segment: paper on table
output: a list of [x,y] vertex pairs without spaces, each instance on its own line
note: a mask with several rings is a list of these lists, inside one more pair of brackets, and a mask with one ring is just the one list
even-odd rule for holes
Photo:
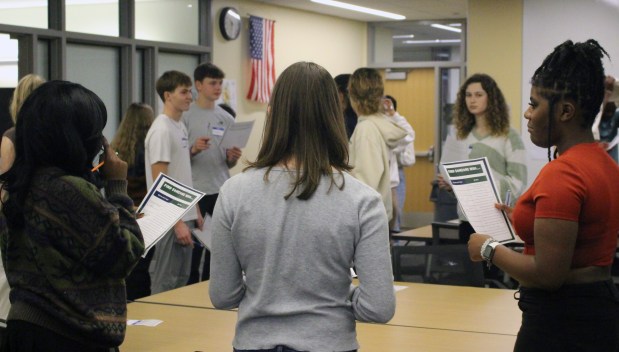
[[210,229],[211,227],[211,222],[212,218],[207,212],[204,217],[203,230],[196,228],[192,230],[194,235],[206,248],[210,250],[211,246],[211,238],[212,238]]
[[138,217],[137,222],[141,230],[145,244],[145,249],[144,256],[172,227],[176,223],[204,196],[204,193],[189,187],[161,173],[157,178],[137,210]]
[[127,320],[127,325],[136,326],[138,325],[143,326],[155,327],[163,322],[162,320],[150,319],[146,320]]
[[476,232],[489,235],[501,243],[509,242],[515,240],[515,233],[507,216],[504,212],[500,211],[495,208],[495,203],[501,203],[498,192],[494,183],[490,169],[488,165],[488,161],[486,157],[475,159],[445,163],[441,164],[445,171],[445,175],[450,182],[460,205],[470,223]]
[[235,147],[242,148],[246,146],[248,140],[253,127],[254,121],[241,122],[237,122],[227,128],[224,134],[220,143],[220,146],[225,149]]

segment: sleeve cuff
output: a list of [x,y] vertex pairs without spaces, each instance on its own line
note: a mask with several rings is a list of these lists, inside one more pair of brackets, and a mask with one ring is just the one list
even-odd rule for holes
[[126,180],[108,180],[106,185],[105,187],[106,195],[109,197],[115,195],[127,195],[127,187],[128,181]]

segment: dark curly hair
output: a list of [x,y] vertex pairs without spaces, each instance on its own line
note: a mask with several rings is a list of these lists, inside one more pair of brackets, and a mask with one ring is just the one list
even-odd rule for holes
[[604,84],[605,76],[602,59],[605,55],[610,58],[607,52],[594,39],[590,39],[585,42],[574,43],[570,39],[554,48],[553,52],[546,57],[531,79],[531,85],[539,90],[540,95],[549,101],[548,148],[548,159],[551,160],[550,139],[555,106],[559,101],[567,99],[575,102],[582,114],[582,128],[591,128],[598,113],[604,97]]
[[457,99],[454,110],[453,121],[457,131],[457,137],[460,139],[465,139],[475,126],[475,118],[473,114],[469,112],[466,103],[466,90],[469,85],[475,83],[480,83],[483,89],[488,95],[487,109],[486,112],[487,122],[491,130],[491,135],[507,135],[509,131],[509,115],[507,105],[502,92],[493,78],[486,74],[478,73],[469,77],[460,88],[457,95]]

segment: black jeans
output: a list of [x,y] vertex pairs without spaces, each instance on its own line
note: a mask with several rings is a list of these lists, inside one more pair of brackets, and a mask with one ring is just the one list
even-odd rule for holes
[[518,305],[522,312],[522,323],[514,348],[515,352],[558,351],[619,351],[619,293],[611,280],[588,284],[565,285],[558,290],[553,292],[536,289],[520,288],[519,292]]

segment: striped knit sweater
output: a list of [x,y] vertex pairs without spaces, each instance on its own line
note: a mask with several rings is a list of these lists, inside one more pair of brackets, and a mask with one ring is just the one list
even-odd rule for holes
[[[487,157],[492,173],[493,178],[502,197],[508,189],[511,191],[513,198],[512,204],[515,204],[515,199],[524,192],[527,182],[526,151],[520,135],[511,127],[507,135],[495,136],[491,135],[483,137],[480,137],[474,132],[469,133],[465,139],[457,139],[454,132],[449,134],[443,146],[441,162],[448,162]],[[461,220],[466,220],[459,208],[458,210]]]
[[3,261],[11,289],[10,297],[12,304],[8,320],[23,320],[43,327],[90,346],[97,347],[110,347],[120,345],[124,338],[126,327],[126,297],[124,280],[137,262],[144,249],[143,238],[132,211],[133,203],[126,194],[126,180],[109,181],[105,189],[107,200],[95,186],[82,178],[64,175],[61,170],[54,168],[38,170],[32,181],[30,193],[27,197],[24,210],[25,226],[21,229],[8,229],[4,214],[0,214],[0,241]]

